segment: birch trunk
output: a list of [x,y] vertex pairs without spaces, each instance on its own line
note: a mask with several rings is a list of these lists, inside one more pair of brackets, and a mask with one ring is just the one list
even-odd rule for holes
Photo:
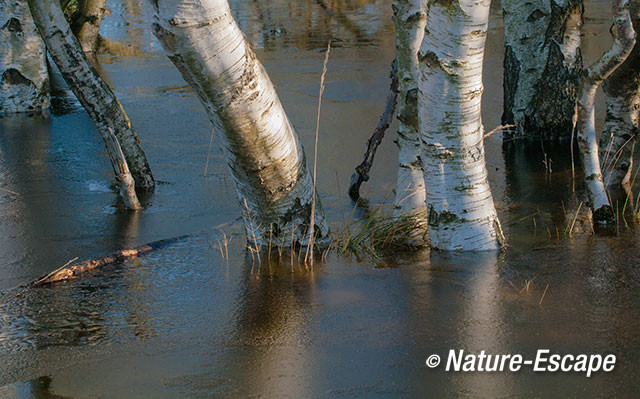
[[423,37],[426,24],[426,0],[395,0],[393,4],[394,18],[396,33],[396,47],[398,86],[398,133],[399,165],[395,198],[396,216],[413,215],[422,227],[426,227],[426,211],[424,177],[420,155],[419,127],[417,98],[419,65],[418,54]]
[[84,52],[96,52],[98,45],[99,32],[103,16],[106,10],[106,4],[107,0],[85,0],[83,3],[79,21],[75,22],[74,25],[73,30],[81,45]]
[[432,247],[445,250],[497,250],[503,245],[503,237],[488,181],[483,140],[483,127],[481,119],[482,74],[485,43],[488,25],[490,0],[449,0],[429,3],[427,26],[419,55],[421,69],[419,83],[418,105],[420,113],[420,129],[428,211],[429,236]]
[[0,0],[0,116],[15,113],[40,113],[49,109],[50,104],[49,79],[47,67],[45,46],[34,23],[26,0]]
[[[270,242],[272,246],[288,247],[293,245],[304,246],[309,242],[309,237],[313,192],[312,180],[306,165],[305,154],[278,98],[274,86],[234,20],[226,0],[152,0],[156,15],[153,31],[184,78],[196,91],[222,141],[226,159],[232,173],[250,241],[263,245]],[[328,229],[320,203],[316,201],[314,228],[317,243],[321,246],[328,245]]]
[[128,166],[135,181],[136,187],[152,190],[154,186],[154,181],[145,155],[131,123],[122,106],[110,88],[90,65],[79,44],[67,22],[57,0],[29,0],[29,4],[37,26],[47,46],[49,53],[61,72],[66,82],[93,120],[105,143],[109,148],[110,130],[115,134],[125,156]]
[[504,112],[502,118],[503,124],[516,124],[513,136],[530,140],[569,140],[573,126],[572,118],[582,69],[581,42],[581,29],[583,22],[583,0],[502,0],[505,36],[504,81]]
[[[611,75],[603,84],[603,90],[607,98],[607,110],[605,122],[600,142],[600,149],[601,165],[603,172],[605,187],[611,187],[630,184],[633,162],[632,158],[639,126],[640,100],[640,44],[636,43],[631,53],[624,63],[614,71]],[[640,0],[631,0],[629,5],[634,28],[640,27]]]
[[597,90],[604,80],[608,78],[625,60],[631,52],[635,44],[635,35],[628,7],[628,0],[612,0],[612,5],[614,20],[612,31],[614,42],[611,48],[597,61],[590,67],[583,72],[577,105],[577,137],[584,171],[586,187],[589,197],[590,206],[593,213],[593,219],[596,224],[606,224],[613,223],[614,217],[604,183],[600,164],[599,151],[595,127],[595,98]]

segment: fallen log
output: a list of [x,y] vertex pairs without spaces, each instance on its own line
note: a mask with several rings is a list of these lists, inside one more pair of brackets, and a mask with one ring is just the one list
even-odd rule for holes
[[156,241],[139,246],[135,248],[118,251],[108,255],[94,259],[73,263],[75,260],[69,262],[60,268],[49,273],[30,283],[29,286],[36,287],[51,284],[56,282],[65,281],[77,278],[81,274],[99,268],[119,263],[139,257],[153,251],[167,246],[170,244],[183,240],[192,236],[191,234],[182,236]]

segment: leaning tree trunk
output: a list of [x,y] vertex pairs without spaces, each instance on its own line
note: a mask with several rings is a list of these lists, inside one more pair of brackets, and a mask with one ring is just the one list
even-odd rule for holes
[[45,46],[34,23],[26,0],[0,0],[0,116],[16,113],[38,113],[48,110],[50,104],[49,79],[47,67]]
[[505,36],[504,79],[504,110],[502,118],[503,124],[515,124],[513,136],[530,140],[569,140],[573,126],[572,120],[582,67],[581,44],[581,29],[583,21],[583,0],[502,0]]
[[[134,130],[122,106],[109,87],[89,64],[79,44],[66,20],[57,0],[29,0],[29,5],[41,35],[45,40],[49,53],[61,72],[66,82],[91,117],[104,140],[108,153],[113,165],[117,165],[119,161],[115,153],[111,150],[112,134],[116,137],[136,186],[141,188],[150,189],[154,188],[154,181],[144,153]],[[118,172],[125,169],[114,168],[117,179],[121,185],[129,181]],[[123,192],[131,193],[126,188]],[[125,197],[125,203],[129,202]]]
[[503,243],[503,237],[488,181],[483,140],[483,127],[481,119],[481,98],[483,90],[482,75],[484,51],[489,19],[490,0],[451,0],[431,2],[429,6],[427,27],[419,56],[421,69],[419,83],[418,105],[420,113],[420,131],[422,142],[422,158],[425,175],[426,201],[429,212],[428,216],[429,236],[432,247],[447,250],[497,250]]
[[[313,183],[307,167],[304,151],[292,126],[287,117],[269,77],[234,20],[226,0],[151,0],[156,13],[153,31],[184,78],[196,91],[222,141],[226,159],[234,179],[239,200],[244,210],[243,214],[249,239],[257,243],[283,247],[304,246],[309,242],[308,232],[310,227],[313,192]],[[328,240],[328,228],[321,208],[317,201],[314,228],[317,245],[325,246]]]
[[[631,53],[624,63],[610,75],[603,84],[603,90],[607,97],[607,110],[604,128],[600,141],[600,154],[605,186],[611,187],[630,184],[633,161],[633,150],[635,146],[640,120],[640,44],[636,43]],[[640,25],[640,0],[632,0],[630,9],[633,25],[637,30]]]
[[106,4],[107,0],[84,0],[80,13],[79,20],[74,22],[73,30],[79,41],[84,52],[96,52],[98,45],[99,32],[103,16],[106,10]]
[[608,78],[625,60],[631,52],[635,44],[635,35],[628,7],[628,0],[612,0],[612,5],[614,20],[612,31],[614,42],[610,50],[591,66],[583,72],[577,104],[577,138],[584,170],[585,180],[594,222],[598,224],[606,224],[613,223],[614,217],[608,196],[606,192],[601,169],[595,126],[595,98],[597,90],[604,80]]
[[426,211],[424,177],[420,155],[420,148],[417,96],[418,90],[418,75],[419,69],[418,52],[423,38],[426,21],[426,0],[395,0],[393,3],[394,19],[396,31],[396,46],[398,89],[398,130],[399,166],[397,180],[395,205],[397,216],[412,215],[418,220],[418,227],[426,227]]

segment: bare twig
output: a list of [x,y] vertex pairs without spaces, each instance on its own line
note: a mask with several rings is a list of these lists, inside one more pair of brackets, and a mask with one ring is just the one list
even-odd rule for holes
[[390,75],[391,79],[390,90],[387,97],[385,109],[375,130],[368,142],[366,151],[362,163],[355,168],[355,172],[352,176],[349,191],[350,197],[355,201],[360,197],[359,190],[362,183],[369,180],[369,174],[377,149],[384,137],[385,133],[389,126],[396,109],[398,89],[397,62],[395,59],[392,64]]
[[483,135],[483,139],[485,139],[489,137],[499,131],[506,130],[512,130],[510,129],[516,127],[516,125],[512,124],[508,124],[506,125],[501,125],[488,132]]

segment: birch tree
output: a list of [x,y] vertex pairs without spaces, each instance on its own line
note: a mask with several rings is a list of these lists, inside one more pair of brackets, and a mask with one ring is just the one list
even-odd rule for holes
[[503,237],[488,181],[483,140],[483,127],[481,117],[482,76],[485,42],[488,26],[490,0],[448,0],[430,2],[426,29],[420,52],[420,70],[418,104],[420,115],[420,132],[428,214],[429,237],[432,247],[445,250],[495,250],[501,248]]
[[502,0],[505,37],[504,78],[504,110],[502,118],[503,124],[515,124],[515,137],[533,140],[569,140],[573,126],[572,119],[582,66],[581,45],[581,29],[583,22],[583,0]]
[[45,46],[35,26],[26,0],[0,0],[0,116],[15,113],[37,113],[48,110],[50,104],[49,79],[47,67]]
[[420,155],[420,149],[418,113],[418,74],[420,67],[418,59],[418,52],[423,39],[426,22],[426,0],[395,0],[393,4],[394,20],[396,32],[396,50],[398,85],[398,133],[399,165],[396,189],[395,207],[397,215],[413,215],[422,227],[426,227],[425,196],[424,177]]
[[[154,33],[184,78],[195,90],[221,140],[227,163],[232,172],[249,239],[258,245],[270,243],[274,246],[287,247],[291,245],[304,246],[308,243],[313,195],[313,184],[306,162],[305,153],[291,124],[287,117],[269,77],[234,20],[227,0],[151,0],[155,12]],[[320,203],[316,202],[314,228],[317,245],[323,246],[328,243],[328,229]]]
[[584,171],[586,188],[588,193],[590,206],[593,213],[593,221],[597,224],[606,224],[613,223],[614,216],[605,187],[600,163],[598,142],[596,137],[595,118],[595,101],[596,93],[602,82],[610,76],[625,60],[631,52],[635,44],[635,35],[629,11],[629,0],[612,0],[612,7],[614,19],[614,24],[611,31],[614,39],[612,47],[598,60],[590,67],[583,72],[576,109],[577,123],[576,127],[578,143]]
[[[612,73],[603,84],[603,90],[607,98],[607,111],[602,135],[600,141],[600,155],[605,187],[612,187],[630,184],[633,161],[633,154],[639,127],[640,109],[640,46],[637,42],[625,62]],[[634,29],[640,28],[640,1],[632,0],[629,5]]]
[[[57,0],[29,0],[29,5],[37,27],[45,41],[49,53],[61,72],[66,82],[94,122],[103,139],[121,189],[121,193],[128,195],[135,192],[129,187],[124,187],[130,180],[121,172],[130,171],[137,187],[145,189],[154,189],[154,180],[137,136],[122,106],[108,85],[100,77],[88,61],[70,27]],[[118,146],[124,157],[127,165],[118,166],[123,162],[118,156]],[[132,204],[134,209],[136,201],[131,201],[124,195],[125,204]],[[114,136],[118,145],[113,145]]]

